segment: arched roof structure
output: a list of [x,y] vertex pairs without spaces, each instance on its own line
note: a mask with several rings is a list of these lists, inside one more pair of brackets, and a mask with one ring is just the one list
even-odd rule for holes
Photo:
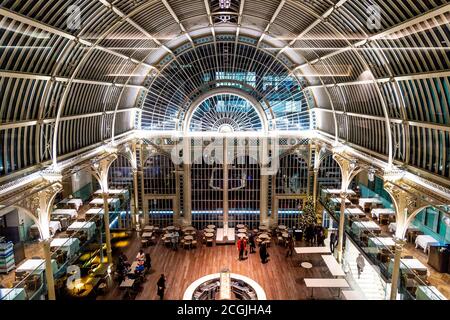
[[[138,128],[175,129],[167,125],[170,119],[182,119],[191,102],[205,91],[218,86],[229,86],[249,93],[263,105],[269,120],[275,121],[280,130],[300,130],[311,127],[327,135],[389,162],[395,161],[446,180],[450,177],[450,55],[450,3],[445,0],[333,0],[308,1],[288,0],[231,0],[231,7],[226,7],[218,0],[59,0],[34,1],[0,0],[0,177],[41,164],[57,163],[59,158],[72,156]],[[281,83],[277,98],[272,89]]]

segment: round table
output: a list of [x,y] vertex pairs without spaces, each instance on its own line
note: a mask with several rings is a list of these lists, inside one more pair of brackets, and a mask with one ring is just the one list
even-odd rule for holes
[[241,229],[245,228],[245,225],[243,224],[238,224],[237,226],[236,224],[236,228]]
[[190,226],[186,227],[185,227],[182,229],[184,232],[189,231],[195,231],[196,229],[194,227]]
[[265,234],[260,234],[258,237],[261,239],[269,239],[270,238],[269,235]]
[[264,231],[269,230],[269,227],[265,226],[259,226],[259,230],[263,230]]
[[244,233],[239,233],[236,235],[240,238],[243,238],[248,236]]
[[214,236],[214,233],[210,233],[208,232],[204,234],[206,236],[204,237],[211,238]]
[[285,230],[288,228],[284,225],[279,225],[278,228],[280,230]]
[[207,228],[210,229],[215,229],[216,226],[214,225],[208,225]]
[[186,236],[185,235],[184,240],[188,241],[192,241],[194,239],[193,236]]
[[175,230],[175,226],[168,226],[166,229],[169,231]]
[[238,233],[245,233],[248,231],[245,229],[238,229]]
[[206,233],[213,233],[214,231],[214,229],[209,228],[205,228],[204,231]]
[[282,237],[287,238],[289,237],[289,234],[287,232],[283,232],[282,235]]
[[306,269],[311,269],[313,267],[311,263],[307,262],[303,262],[301,263],[301,267],[302,267]]
[[153,231],[154,227],[152,226],[145,226],[143,229],[143,230],[148,231]]

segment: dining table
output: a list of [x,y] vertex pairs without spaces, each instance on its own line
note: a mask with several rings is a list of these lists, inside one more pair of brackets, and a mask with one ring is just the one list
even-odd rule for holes
[[203,235],[207,238],[211,238],[214,237],[214,233],[211,233],[207,232]]
[[207,228],[203,230],[205,231],[203,232],[208,233],[214,233],[214,229]]

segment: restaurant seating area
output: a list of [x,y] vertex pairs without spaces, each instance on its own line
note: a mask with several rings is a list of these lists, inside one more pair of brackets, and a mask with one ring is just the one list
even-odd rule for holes
[[[396,215],[394,209],[390,207],[384,208],[379,196],[371,198],[362,198],[354,197],[346,204],[344,213],[346,230],[352,239],[362,250],[374,265],[379,268],[381,276],[388,280],[392,275],[392,270],[394,262],[395,250]],[[428,253],[431,247],[435,252],[439,247],[444,250],[445,246],[438,240],[429,235],[425,235],[416,225],[410,224],[406,229],[405,237],[408,249],[400,261],[400,285],[405,294],[414,299],[423,296],[422,287],[430,287],[431,295],[443,297],[442,293],[432,285],[436,278],[431,276],[430,272],[437,273],[448,272],[448,269],[436,269],[434,264],[430,262],[430,257]],[[322,202],[338,220],[341,213],[340,206],[335,206],[338,193],[336,190],[323,188],[322,193]],[[357,195],[355,191],[351,190],[348,194]],[[440,281],[435,285],[442,286]],[[422,251],[426,256],[421,255]]]
[[59,301],[118,300],[397,300],[450,300],[450,0],[38,0],[1,0],[0,7],[0,307],[7,300]]

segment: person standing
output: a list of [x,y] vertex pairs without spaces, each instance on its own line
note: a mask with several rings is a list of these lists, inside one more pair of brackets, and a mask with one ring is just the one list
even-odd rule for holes
[[247,240],[244,236],[242,240],[242,244],[243,250],[242,259],[246,259],[248,255],[247,244]]
[[358,273],[358,279],[360,279],[360,276],[363,271],[365,266],[365,262],[363,257],[361,253],[360,252],[356,260]]
[[165,282],[166,284],[166,279],[164,274],[161,274],[161,275],[157,283],[157,294],[160,298],[160,300],[163,300],[166,287]]
[[333,254],[334,253],[335,247],[336,234],[333,231],[330,235],[330,250]]
[[255,237],[253,233],[253,231],[250,235],[249,239],[250,253],[254,253],[255,251],[256,245],[255,241]]
[[239,238],[237,242],[238,258],[238,260],[242,260],[243,254],[243,247],[242,238]]
[[288,241],[288,249],[286,255],[286,257],[290,256],[292,257],[294,249],[295,243],[294,244],[294,240],[291,236]]
[[172,236],[171,240],[172,244],[172,249],[175,251],[177,251],[178,247],[179,235],[178,231],[175,231],[175,232]]
[[263,264],[267,263],[269,255],[266,244],[263,242],[260,247],[260,252],[259,250],[261,261]]

